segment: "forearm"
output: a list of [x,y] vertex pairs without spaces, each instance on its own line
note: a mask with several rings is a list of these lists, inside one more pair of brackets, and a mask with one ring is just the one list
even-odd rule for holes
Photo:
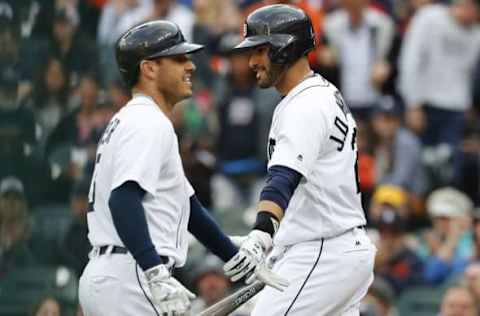
[[142,269],[145,271],[159,264],[166,263],[166,258],[162,258],[156,251],[151,238],[149,232],[144,209],[141,202],[145,193],[137,183],[132,181],[128,181],[112,191],[109,201],[109,207],[111,212],[114,225],[119,236],[125,246],[135,259]]
[[221,229],[205,208],[200,203],[194,194],[190,199],[190,205],[191,209],[188,227],[189,232],[207,248],[213,253],[224,261],[230,260],[238,251],[229,238],[225,235]]
[[265,186],[260,195],[260,201],[258,205],[258,210],[257,219],[253,229],[258,229],[269,233],[272,237],[278,228],[279,223],[282,219],[295,190],[298,186],[303,175],[290,168],[281,166],[274,166],[269,169],[269,175]]

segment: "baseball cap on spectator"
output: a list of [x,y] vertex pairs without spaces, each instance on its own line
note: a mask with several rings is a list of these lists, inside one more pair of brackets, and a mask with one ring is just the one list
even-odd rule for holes
[[2,195],[10,193],[14,193],[20,195],[24,195],[24,187],[22,181],[17,178],[13,176],[3,178],[0,182],[0,195]]
[[400,215],[398,211],[391,207],[387,205],[382,207],[381,211],[380,216],[376,222],[375,225],[378,229],[382,230],[386,230],[394,232],[401,232],[405,230],[406,223],[402,216]]
[[387,204],[392,206],[395,208],[399,209],[403,207],[407,204],[407,195],[404,190],[400,187],[393,185],[381,185],[376,189],[374,194],[371,200],[376,204]]
[[390,95],[384,95],[378,99],[374,108],[374,114],[384,114],[399,117],[401,117],[402,113],[403,113],[401,103],[400,105],[400,101],[397,97]]
[[473,208],[473,203],[471,199],[464,193],[454,188],[450,187],[446,187],[435,190],[431,193],[427,199],[426,207],[428,212],[431,217],[447,217],[451,218],[464,216],[471,215]]

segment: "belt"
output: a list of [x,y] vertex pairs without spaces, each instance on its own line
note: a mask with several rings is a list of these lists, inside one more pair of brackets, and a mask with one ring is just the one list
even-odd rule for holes
[[[101,246],[97,248],[97,255],[99,256],[110,253],[111,254],[126,254],[128,253],[128,249],[124,247],[119,246],[105,245],[106,246]],[[173,259],[172,261],[166,256],[160,256],[161,260],[169,267],[173,268],[174,266]],[[108,250],[111,249],[110,251]]]
[[119,246],[101,246],[98,251],[98,255],[102,255],[107,253],[108,249],[111,248],[110,254],[125,254],[128,252],[127,248]]

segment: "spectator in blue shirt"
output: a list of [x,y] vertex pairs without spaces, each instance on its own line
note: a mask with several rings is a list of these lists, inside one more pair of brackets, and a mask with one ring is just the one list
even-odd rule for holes
[[432,221],[433,227],[425,232],[422,237],[418,250],[418,254],[423,258],[425,266],[423,276],[426,282],[432,284],[439,284],[451,277],[463,272],[472,257],[473,251],[473,236],[471,230],[471,213],[473,204],[466,194],[448,186],[447,188],[438,189],[431,193],[427,200],[427,209]]

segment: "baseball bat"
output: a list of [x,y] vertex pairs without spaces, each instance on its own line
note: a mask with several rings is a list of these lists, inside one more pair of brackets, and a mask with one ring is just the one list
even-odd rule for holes
[[242,305],[253,297],[261,291],[265,287],[265,283],[259,281],[255,281],[255,282],[243,288],[228,296],[200,313],[199,316],[226,316]]

